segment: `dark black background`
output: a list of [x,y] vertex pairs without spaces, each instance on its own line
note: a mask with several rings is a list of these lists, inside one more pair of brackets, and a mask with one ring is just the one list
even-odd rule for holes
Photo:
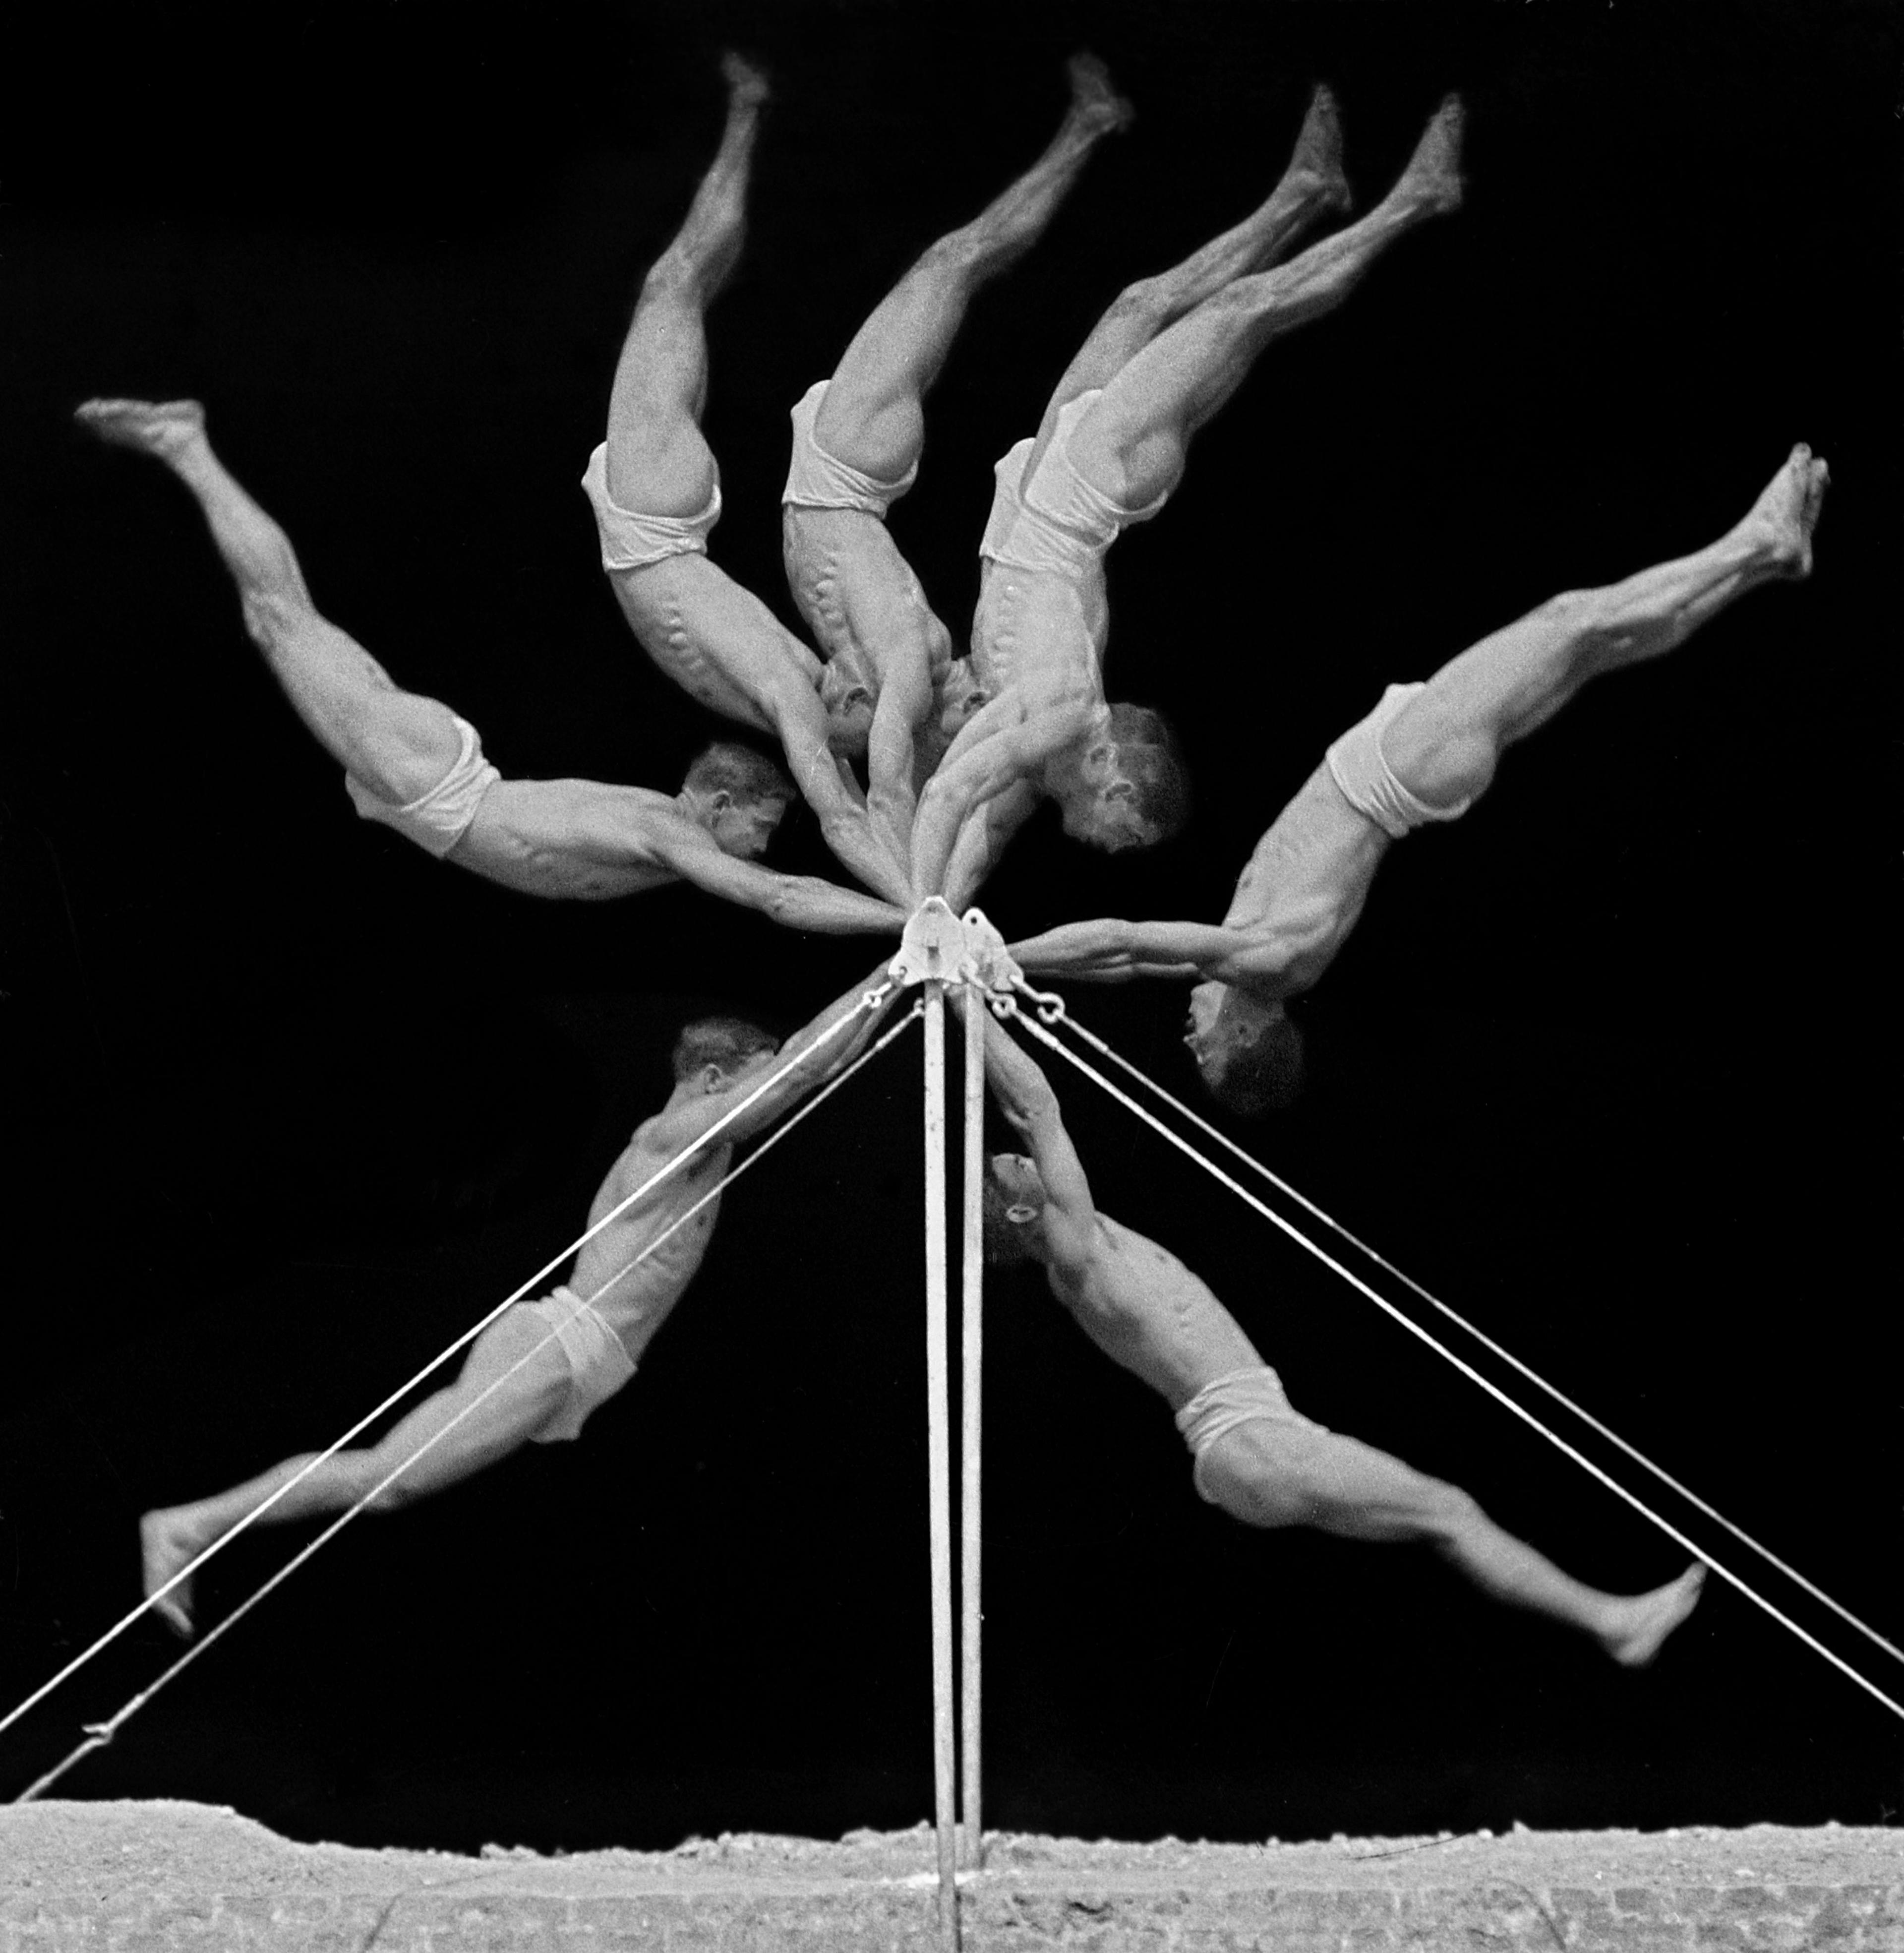
[[[985,892],[1007,931],[1123,912],[1214,918],[1249,846],[1329,739],[1392,680],[1417,675],[1556,590],[1608,579],[1712,540],[1742,513],[1796,438],[1830,458],[1834,484],[1810,586],[1758,594],[1674,657],[1592,690],[1456,829],[1411,840],[1305,1008],[1311,1076],[1251,1144],[1855,1609],[1896,1629],[1897,1373],[1881,1223],[1893,1129],[1896,33],[1877,7],[422,7],[35,11],[0,58],[8,1274],[0,1365],[0,1689],[8,1703],[117,1618],[136,1592],[133,1519],[326,1440],[525,1277],[580,1227],[597,1178],[665,1086],[667,1042],[710,1003],[801,1022],[870,960],[678,891],[604,908],[538,905],[432,864],[353,819],[244,638],[189,499],[156,466],[96,448],[67,417],[92,393],[198,394],[237,476],[287,525],[323,607],[409,684],[465,712],[504,769],[669,785],[712,727],[641,657],[597,569],[578,478],[643,265],[671,234],[719,124],[714,59],[731,40],[770,65],[780,89],[760,148],[748,255],[714,318],[709,434],[726,476],[714,553],[788,617],[776,535],[789,405],[934,236],[974,213],[1044,143],[1063,107],[1062,58],[1095,46],[1136,102],[1038,251],[978,304],[933,397],[920,486],[893,526],[944,616],[962,631],[991,462],[1029,430],[1071,350],[1130,278],[1163,268],[1260,197],[1284,161],[1310,83],[1326,77],[1365,204],[1398,170],[1426,114],[1458,86],[1470,108],[1470,198],[1395,249],[1341,314],[1277,347],[1201,438],[1167,516],[1120,544],[1111,568],[1113,692],[1163,705],[1192,756],[1193,825],[1150,858],[1094,858],[1048,817]],[[853,1084],[733,1196],[704,1272],[623,1398],[573,1447],[533,1450],[450,1496],[350,1531],[89,1762],[61,1793],[227,1801],[299,1836],[466,1847],[667,1843],[694,1831],[908,1824],[929,1807],[917,1086],[910,1046]],[[1583,1641],[1486,1605],[1424,1555],[1248,1532],[1200,1505],[1164,1407],[1099,1357],[1025,1277],[997,1281],[988,1313],[988,1817],[996,1826],[1146,1836],[1777,1819],[1887,1821],[1904,1805],[1896,1724],[1730,1590],[1714,1585],[1655,1671],[1615,1672]],[[1229,1302],[1307,1411],[1465,1485],[1585,1578],[1637,1588],[1685,1556],[1073,1075],[1057,1080],[1103,1206],[1180,1250]],[[9,1793],[155,1672],[175,1645],[149,1621],[0,1745]],[[1080,1013],[1174,1086],[1179,989],[1079,992]],[[204,1610],[235,1605],[296,1543],[263,1532],[205,1580]],[[790,823],[776,858],[826,867],[812,823]]]

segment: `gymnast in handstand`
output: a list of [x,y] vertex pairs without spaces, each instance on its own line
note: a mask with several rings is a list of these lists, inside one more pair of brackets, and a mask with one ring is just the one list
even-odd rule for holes
[[972,640],[972,669],[989,700],[961,730],[920,797],[912,841],[915,893],[943,893],[957,911],[1043,798],[1058,802],[1067,833],[1109,851],[1155,843],[1182,824],[1185,783],[1167,730],[1157,713],[1107,703],[1103,668],[1109,617],[1104,558],[1123,528],[1156,516],[1182,479],[1193,435],[1229,400],[1273,340],[1339,306],[1379,254],[1411,229],[1459,205],[1461,105],[1451,96],[1430,122],[1402,175],[1378,206],[1283,265],[1277,262],[1300,234],[1348,204],[1334,101],[1317,89],[1285,174],[1258,210],[1171,270],[1127,287],[1098,322],[1053,393],[1035,437],[1019,442],[998,464],[991,513],[981,545],[982,582]]
[[783,550],[789,586],[828,663],[821,684],[838,752],[867,757],[869,807],[876,833],[900,860],[909,859],[911,819],[917,790],[985,695],[966,658],[953,657],[951,640],[885,526],[888,509],[915,481],[925,439],[924,404],[978,290],[1029,251],[1048,225],[1098,143],[1130,119],[1101,62],[1082,55],[1070,61],[1071,106],[1044,154],[972,220],[931,245],[856,333],[829,380],[815,384],[793,409],[793,454],[783,500]]
[[707,709],[774,737],[835,856],[865,884],[891,901],[908,902],[906,862],[876,835],[827,707],[844,682],[755,595],[709,560],[706,543],[722,509],[719,468],[700,426],[709,376],[706,311],[732,274],[745,237],[747,191],[766,80],[732,54],[723,63],[729,96],[723,137],[678,234],[647,272],[614,375],[605,440],[592,452],[583,479],[600,530],[602,563],[631,630],[659,667]]
[[1425,682],[1389,685],[1375,710],[1342,736],[1256,846],[1222,924],[1102,920],[1063,925],[1012,947],[1028,973],[1112,981],[1146,975],[1194,980],[1187,1042],[1207,1084],[1232,1111],[1258,1111],[1287,1100],[1300,1073],[1301,1038],[1285,1005],[1317,981],[1354,928],[1386,848],[1419,825],[1457,818],[1488,788],[1503,749],[1547,723],[1593,677],[1670,652],[1744,593],[1770,581],[1805,578],[1812,566],[1812,539],[1829,477],[1825,462],[1799,445],[1741,522],[1706,549],[1602,588],[1564,593],[1462,653]]

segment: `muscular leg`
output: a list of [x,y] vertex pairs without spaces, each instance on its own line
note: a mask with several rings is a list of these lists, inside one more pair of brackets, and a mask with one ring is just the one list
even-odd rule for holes
[[870,316],[844,354],[819,409],[814,431],[821,446],[847,466],[879,480],[897,480],[916,462],[923,442],[923,397],[936,379],[978,288],[1026,254],[1048,227],[1100,140],[1128,124],[1132,111],[1115,93],[1105,68],[1091,56],[1079,55],[1069,64],[1073,101],[1061,127],[1043,155],[974,220],[933,244]]
[[[475,1340],[455,1384],[435,1393],[408,1414],[374,1447],[343,1450],[321,1463],[260,1518],[259,1524],[276,1525],[345,1509],[366,1496],[409,1458],[417,1462],[371,1501],[369,1510],[389,1510],[446,1488],[510,1454],[531,1438],[563,1404],[572,1381],[567,1357],[545,1321],[522,1309],[508,1312]],[[145,1591],[153,1594],[309,1464],[312,1454],[301,1454],[211,1499],[149,1513],[140,1521]],[[157,1603],[157,1609],[181,1635],[192,1632],[192,1582],[188,1576]],[[467,1409],[468,1414],[419,1456],[419,1449]]]
[[227,472],[208,446],[202,406],[195,400],[158,403],[115,400],[87,401],[75,417],[102,440],[151,455],[166,465],[195,496],[240,597],[246,627],[293,705],[313,734],[366,790],[399,806],[421,798],[443,779],[458,757],[460,743],[452,715],[441,703],[399,690],[371,654],[315,610],[287,535]]
[[696,515],[707,506],[716,480],[713,457],[699,429],[709,376],[704,313],[737,263],[745,234],[745,199],[760,109],[769,93],[765,78],[731,53],[722,62],[729,92],[727,118],[719,149],[700,183],[682,227],[647,274],[615,371],[608,415],[607,476],[611,497],[619,506],[677,519]]
[[1430,805],[1449,805],[1486,788],[1502,748],[1545,723],[1592,677],[1670,651],[1745,592],[1769,580],[1803,578],[1811,571],[1811,538],[1829,478],[1826,466],[1800,444],[1746,516],[1727,535],[1700,553],[1647,569],[1608,588],[1561,594],[1451,660],[1398,714],[1383,733],[1383,751],[1403,786]]
[[1426,219],[1458,207],[1461,198],[1458,154],[1462,111],[1458,101],[1451,97],[1431,120],[1405,171],[1383,202],[1364,218],[1308,249],[1285,266],[1233,278],[1132,354],[1110,379],[1071,443],[1072,459],[1088,481],[1126,506],[1140,506],[1170,491],[1180,475],[1191,435],[1226,403],[1270,340],[1336,308],[1347,297],[1376,256],[1398,237]]
[[1224,1509],[1246,1524],[1268,1528],[1304,1525],[1338,1536],[1373,1542],[1425,1542],[1485,1594],[1505,1603],[1542,1614],[1589,1635],[1616,1662],[1636,1668],[1651,1661],[1668,1634],[1691,1612],[1703,1584],[1705,1568],[1696,1563],[1674,1582],[1646,1595],[1617,1596],[1587,1587],[1493,1523],[1468,1495],[1356,1440],[1300,1425],[1259,1422],[1243,1425],[1221,1437],[1204,1456],[1203,1481]]
[[1104,387],[1145,346],[1172,324],[1242,277],[1275,263],[1301,234],[1329,215],[1348,208],[1351,192],[1340,164],[1341,134],[1335,99],[1326,87],[1316,89],[1288,167],[1269,198],[1242,222],[1207,243],[1173,268],[1127,287],[1103,315],[1065,372],[1048,404],[1040,441],[1048,434],[1058,409],[1086,390]]

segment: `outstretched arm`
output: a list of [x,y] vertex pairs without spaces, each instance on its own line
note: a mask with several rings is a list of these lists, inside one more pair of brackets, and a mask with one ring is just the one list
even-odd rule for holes
[[923,655],[891,660],[885,676],[868,738],[868,804],[874,833],[891,859],[909,864],[915,807],[914,776],[916,748],[919,732],[935,706],[935,696]]
[[1240,932],[1219,925],[1163,922],[1136,923],[1108,919],[1063,925],[1009,946],[1008,952],[1029,975],[1062,976],[1107,981],[1154,975],[1217,977],[1229,970],[1248,941]]
[[816,877],[790,875],[725,854],[701,829],[685,823],[691,833],[671,835],[656,848],[662,861],[679,877],[712,894],[753,908],[791,928],[820,933],[898,933],[905,927],[906,912],[898,906]]
[[[1040,1067],[987,1012],[985,1024],[987,1079],[1003,1113],[1026,1143],[1043,1182],[1048,1203],[1046,1240],[1059,1263],[1082,1258],[1095,1224],[1096,1213],[1087,1177],[1061,1118],[1057,1097]],[[971,1008],[960,995],[960,1008]]]
[[1082,701],[1027,712],[1020,701],[1008,694],[989,702],[963,729],[920,796],[913,832],[912,883],[918,898],[945,891],[950,865],[962,830],[976,810],[1021,782],[1030,788],[1046,761],[1078,738],[1089,723],[1093,707]]
[[956,913],[963,913],[989,876],[1012,839],[1037,809],[1041,795],[1029,781],[1021,780],[990,798],[966,820],[960,832],[945,876],[944,898]]
[[769,707],[792,776],[803,796],[819,819],[824,837],[834,854],[858,879],[891,901],[908,903],[910,889],[904,865],[875,837],[866,804],[850,772],[830,749],[827,716],[816,693],[802,682],[783,687]]

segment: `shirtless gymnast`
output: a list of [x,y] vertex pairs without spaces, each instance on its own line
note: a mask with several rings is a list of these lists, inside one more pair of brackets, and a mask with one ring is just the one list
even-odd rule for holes
[[[720,1208],[712,1199],[644,1262],[636,1259],[727,1174],[734,1146],[755,1135],[847,1067],[869,1042],[882,1013],[869,1010],[855,1028],[821,1047],[819,1042],[884,976],[882,966],[778,1049],[772,1037],[743,1020],[716,1017],[685,1026],[673,1051],[674,1088],[663,1108],[640,1126],[597,1193],[589,1212],[591,1225],[680,1155],[691,1159],[581,1247],[569,1280],[544,1299],[512,1306],[473,1342],[456,1381],[411,1409],[375,1446],[342,1450],[318,1466],[258,1521],[272,1525],[345,1509],[365,1497],[493,1384],[498,1387],[370,1503],[369,1511],[390,1511],[456,1484],[528,1444],[575,1440],[588,1415],[632,1379],[638,1361],[700,1268]],[[147,1513],[140,1522],[145,1591],[151,1595],[309,1463],[307,1453],[213,1497]],[[188,1578],[156,1605],[180,1635],[192,1634],[192,1582]],[[792,1059],[788,1072],[710,1143],[704,1136],[780,1063]]]
[[985,1182],[987,1259],[1041,1264],[1054,1294],[1099,1348],[1165,1397],[1194,1459],[1193,1480],[1201,1497],[1247,1525],[1269,1528],[1301,1525],[1367,1542],[1425,1542],[1490,1598],[1546,1616],[1587,1634],[1622,1666],[1643,1666],[1696,1604],[1706,1569],[1697,1563],[1669,1584],[1641,1596],[1616,1596],[1586,1587],[1492,1522],[1467,1494],[1358,1440],[1323,1428],[1293,1411],[1276,1376],[1210,1290],[1163,1247],[1098,1212],[1051,1086],[1038,1066],[994,1022],[986,1023],[988,1075],[1002,1109],[1031,1149],[1031,1155],[994,1155]]
[[754,595],[710,563],[706,541],[722,511],[718,466],[700,427],[709,374],[704,313],[737,263],[745,234],[745,196],[766,80],[731,54],[723,61],[729,101],[723,137],[678,234],[647,273],[614,375],[606,441],[593,451],[582,480],[600,529],[602,563],[634,635],[661,669],[709,710],[778,738],[797,786],[815,812],[834,854],[869,889],[909,906],[907,864],[878,842],[845,757],[836,751],[822,688],[828,667]]
[[1202,979],[1192,994],[1188,1043],[1207,1084],[1233,1111],[1257,1111],[1287,1099],[1300,1066],[1300,1039],[1284,1003],[1317,983],[1354,927],[1386,848],[1418,825],[1456,818],[1488,787],[1502,749],[1546,723],[1592,677],[1669,652],[1744,593],[1770,580],[1804,578],[1812,570],[1812,538],[1828,480],[1827,465],[1799,445],[1741,522],[1707,549],[1602,588],[1563,594],[1461,654],[1425,683],[1389,686],[1374,712],[1342,737],[1255,848],[1223,924],[1101,921],[1063,925],[1011,948],[1027,973],[1113,981],[1142,975]]
[[1072,102],[1045,153],[972,221],[932,244],[856,334],[829,381],[816,383],[793,409],[793,456],[783,499],[783,551],[791,591],[828,663],[820,682],[836,752],[868,758],[869,808],[876,833],[900,861],[907,861],[916,792],[983,695],[885,527],[887,511],[915,481],[924,440],[923,397],[938,377],[977,290],[1028,252],[1048,226],[1098,142],[1130,119],[1101,63],[1081,55],[1069,63]]
[[1183,782],[1167,734],[1156,714],[1107,704],[1101,672],[1108,621],[1103,558],[1123,528],[1156,515],[1182,478],[1191,437],[1233,393],[1270,340],[1340,305],[1378,254],[1408,229],[1459,205],[1461,104],[1451,96],[1430,121],[1401,177],[1375,209],[1276,270],[1271,266],[1301,232],[1348,205],[1335,103],[1326,88],[1317,89],[1285,175],[1257,211],[1171,271],[1127,288],[1104,315],[1054,392],[1035,438],[1019,442],[998,464],[972,635],[972,669],[991,699],[961,730],[920,798],[913,835],[913,881],[919,895],[942,892],[957,911],[1043,796],[1060,802],[1067,833],[1111,851],[1163,839],[1182,820]]
[[76,412],[80,423],[104,440],[150,455],[166,465],[196,498],[241,599],[246,626],[300,718],[346,772],[346,786],[360,816],[389,825],[427,851],[515,890],[551,898],[606,900],[684,880],[803,929],[887,933],[903,926],[900,910],[818,879],[781,874],[756,864],[792,795],[778,767],[745,747],[722,743],[696,760],[679,795],[590,781],[504,779],[484,759],[476,730],[440,702],[399,690],[370,654],[315,609],[287,535],[229,474],[210,448],[199,403],[108,400],[88,401]]

